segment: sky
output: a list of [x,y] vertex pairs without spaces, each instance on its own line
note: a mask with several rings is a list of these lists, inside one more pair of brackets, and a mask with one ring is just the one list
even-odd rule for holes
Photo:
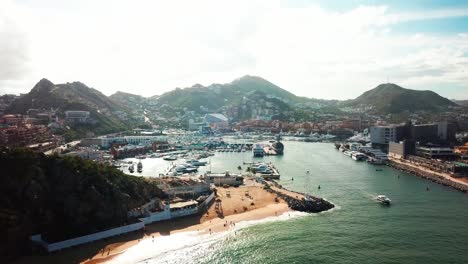
[[227,83],[244,75],[260,76],[297,95],[325,99],[351,99],[382,83],[391,82],[410,89],[432,90],[448,98],[468,99],[468,1],[373,1],[241,0],[231,1],[209,0],[185,1],[121,0],[0,0],[0,93],[27,93],[42,77],[57,83],[79,81],[108,95],[120,90],[146,96],[158,95],[178,87],[184,88],[197,84]]

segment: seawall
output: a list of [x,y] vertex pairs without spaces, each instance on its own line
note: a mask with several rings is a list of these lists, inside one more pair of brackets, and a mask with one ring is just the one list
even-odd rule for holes
[[399,163],[393,161],[389,161],[388,165],[394,168],[417,176],[421,178],[426,179],[439,184],[450,187],[457,190],[464,192],[468,192],[468,186],[460,183],[455,182],[436,174],[421,170],[411,166]]

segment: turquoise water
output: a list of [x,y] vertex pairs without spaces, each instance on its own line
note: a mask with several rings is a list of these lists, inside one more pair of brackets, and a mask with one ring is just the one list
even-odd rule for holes
[[[468,263],[468,196],[462,193],[387,167],[382,167],[383,171],[377,171],[375,166],[355,161],[335,150],[332,144],[290,142],[285,142],[285,155],[281,157],[270,157],[264,158],[275,163],[282,174],[281,184],[296,191],[305,191],[323,197],[337,205],[337,209],[327,213],[312,215],[288,221],[268,223],[247,228],[240,236],[225,243],[199,261],[206,263]],[[372,199],[378,194],[384,194],[391,198],[394,203],[389,207],[381,206]],[[224,159],[226,163],[233,163],[234,157]],[[428,185],[431,191],[425,191]],[[308,169],[310,174],[305,174]],[[321,189],[316,189],[319,184]]]
[[[293,190],[308,192],[327,199],[338,207],[329,212],[308,215],[283,221],[271,221],[246,227],[236,235],[223,236],[216,238],[195,238],[191,236],[172,238],[178,250],[167,250],[144,260],[150,263],[346,263],[468,263],[468,196],[460,192],[387,167],[379,167],[357,162],[337,151],[332,144],[321,143],[285,142],[285,156],[264,157],[263,161],[271,161],[279,168],[281,175],[280,183]],[[217,153],[211,160],[211,170],[216,171],[225,170],[236,171],[243,161],[250,162],[252,158],[250,153]],[[386,194],[393,202],[390,207],[383,206],[373,200],[377,194]],[[176,245],[182,240],[189,244]],[[194,239],[194,243],[188,243],[188,239]],[[376,171],[377,167],[384,170]]]

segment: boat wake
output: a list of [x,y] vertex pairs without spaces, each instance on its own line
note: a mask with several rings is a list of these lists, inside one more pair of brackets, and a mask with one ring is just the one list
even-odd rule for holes
[[161,236],[142,240],[140,243],[130,248],[120,255],[117,256],[110,262],[115,263],[146,263],[150,264],[157,263],[189,263],[196,259],[200,259],[219,249],[222,244],[220,241],[233,238],[244,229],[256,225],[281,221],[285,221],[311,215],[307,213],[294,211],[290,211],[277,216],[273,216],[258,220],[240,221],[232,228],[227,231],[208,234],[195,231],[176,233],[169,236]]

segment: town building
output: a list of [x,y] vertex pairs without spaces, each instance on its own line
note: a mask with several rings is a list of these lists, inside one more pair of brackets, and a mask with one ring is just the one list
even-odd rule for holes
[[212,183],[216,186],[226,186],[224,185],[233,186],[239,186],[243,184],[243,177],[240,175],[236,174],[232,174],[228,172],[224,172],[226,173],[207,173],[201,176],[201,179],[205,180],[207,182]]
[[454,160],[457,157],[451,148],[439,147],[417,147],[416,150],[416,155],[419,156],[429,159]]
[[387,145],[391,142],[396,142],[402,139],[401,134],[402,136],[402,131],[404,127],[403,125],[387,125],[385,126],[374,126],[370,128],[370,139],[372,144],[381,145]]
[[146,154],[151,148],[151,145],[123,145],[125,146],[112,147],[111,150],[111,154],[112,154],[114,158],[119,159],[131,157],[142,154]]
[[90,112],[88,111],[79,111],[76,110],[72,111],[65,111],[65,118],[67,122],[80,123],[87,123],[90,117]]
[[210,188],[211,184],[194,177],[169,177],[167,178],[161,179],[157,186],[165,193],[170,196],[184,196],[197,197],[203,194],[212,193]]
[[89,146],[96,145],[105,148],[109,148],[113,145],[128,145],[126,144],[135,145],[140,145],[151,146],[155,142],[167,142],[167,136],[152,136],[138,135],[136,136],[115,136],[91,138],[86,138],[81,141],[81,146]]
[[222,114],[218,114],[214,113],[216,114],[206,114],[204,118],[204,123],[205,123],[209,126],[214,129],[224,129],[228,128],[228,118]]
[[404,140],[405,141],[397,142],[390,142],[389,145],[389,151],[388,156],[392,158],[401,159],[406,159],[408,155],[414,155],[415,153],[415,145],[414,141],[410,141]]
[[44,125],[22,124],[17,125],[7,125],[0,127],[0,145],[4,146],[15,147],[23,147],[30,146],[31,149],[39,151],[50,147],[51,148],[55,147],[59,142],[62,138],[53,136],[51,132]]
[[460,159],[464,160],[468,160],[468,143],[466,143],[462,146],[458,146],[454,148],[454,153],[459,156]]

